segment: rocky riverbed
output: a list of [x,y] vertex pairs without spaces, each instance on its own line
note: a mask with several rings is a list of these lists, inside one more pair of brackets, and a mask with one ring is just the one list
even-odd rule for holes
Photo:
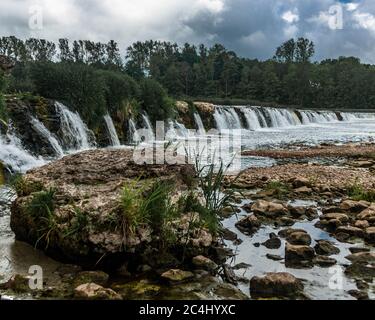
[[[260,151],[259,155],[275,159],[275,163],[267,168],[250,168],[241,173],[237,179],[226,177],[224,193],[230,191],[232,204],[221,211],[222,232],[215,236],[205,224],[199,224],[199,214],[191,210],[182,210],[167,223],[170,232],[176,236],[167,251],[161,244],[160,230],[150,223],[140,223],[136,229],[118,228],[124,220],[115,220],[123,210],[120,200],[126,184],[136,190],[142,186],[142,197],[146,197],[156,182],[164,181],[174,185],[169,198],[176,209],[189,190],[196,190],[199,199],[194,167],[188,166],[140,166],[132,162],[129,150],[95,150],[69,156],[38,169],[32,170],[15,185],[18,197],[9,209],[9,203],[1,203],[0,227],[1,251],[0,272],[2,298],[66,299],[286,299],[374,299],[375,241],[375,206],[372,145],[357,145],[361,151],[357,152],[353,146],[321,146],[319,151],[281,151],[271,154]],[[44,272],[44,286],[42,290],[31,290],[27,287],[29,265],[41,265]],[[45,220],[34,216],[31,204],[37,205],[36,196],[44,195],[44,205],[52,189],[53,212],[38,210],[46,213]],[[299,158],[298,163],[277,163],[283,159],[283,152],[287,153],[286,158]],[[315,163],[316,157],[329,158],[334,161]],[[16,196],[10,192],[9,202]],[[16,241],[9,225],[16,235]]]

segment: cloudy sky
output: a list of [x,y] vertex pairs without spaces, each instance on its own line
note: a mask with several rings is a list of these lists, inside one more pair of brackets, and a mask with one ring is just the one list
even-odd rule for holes
[[277,46],[288,38],[303,36],[312,39],[316,45],[316,59],[351,55],[360,57],[364,62],[375,63],[375,0],[369,0],[291,0],[135,0],[0,0],[0,35],[15,35],[21,38],[36,37],[54,40],[63,37],[71,39],[87,39],[106,42],[111,39],[117,40],[123,50],[134,41],[151,39],[175,41],[181,44],[185,42],[212,44],[218,42],[242,56],[263,59],[272,57]]

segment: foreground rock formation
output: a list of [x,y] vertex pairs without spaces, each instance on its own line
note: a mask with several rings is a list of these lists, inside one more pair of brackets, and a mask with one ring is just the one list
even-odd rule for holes
[[[156,183],[165,182],[173,186],[171,197],[176,203],[180,197],[191,185],[195,175],[193,167],[189,165],[138,165],[133,162],[131,150],[93,150],[69,156],[40,168],[31,171],[18,181],[16,186],[18,197],[12,206],[11,227],[19,240],[25,241],[46,251],[52,256],[82,265],[90,265],[107,262],[113,265],[122,261],[141,259],[152,260],[152,256],[158,253],[154,242],[160,240],[160,230],[154,230],[154,226],[144,221],[138,221],[137,212],[140,199],[131,199],[137,195],[130,193],[125,200],[122,197],[123,188],[127,186],[131,192],[142,187],[142,196],[147,195]],[[190,237],[190,243],[198,249],[207,249],[214,239],[208,232],[201,228]],[[187,217],[177,216],[178,223],[170,222],[170,227],[177,236]],[[122,201],[130,201],[133,206],[124,209]],[[179,243],[177,239],[175,244],[178,252]],[[163,260],[159,255],[159,262]]]

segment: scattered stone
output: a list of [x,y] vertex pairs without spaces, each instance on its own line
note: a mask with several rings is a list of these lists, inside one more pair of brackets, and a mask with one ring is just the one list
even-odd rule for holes
[[285,262],[287,267],[311,267],[312,265],[312,260],[313,260],[315,256],[315,252],[314,251],[311,247],[302,245],[292,245],[288,243],[287,244],[285,250]]
[[236,227],[243,233],[247,235],[251,235],[258,231],[260,227],[260,222],[256,216],[252,215],[251,215],[247,217],[246,217],[238,222],[236,223]]
[[94,283],[86,283],[88,284],[83,284],[74,289],[74,294],[77,299],[94,300],[122,300],[121,296],[111,289],[103,287]]
[[342,233],[347,234],[352,237],[358,237],[362,238],[364,235],[364,231],[361,229],[356,227],[348,226],[341,226],[335,231],[338,233]]
[[279,216],[287,214],[288,212],[287,208],[283,205],[279,203],[264,201],[266,200],[259,200],[252,205],[252,210],[255,214],[264,216],[271,217]]
[[328,213],[323,215],[319,218],[322,220],[328,220],[328,221],[332,220],[336,220],[342,223],[347,223],[349,222],[349,218],[346,214],[340,213]]
[[337,233],[334,235],[336,239],[340,242],[345,243],[350,243],[350,241],[349,241],[351,237],[350,235],[346,233],[340,232],[341,233]]
[[370,249],[368,248],[357,247],[353,247],[348,250],[353,254],[368,252],[370,252]]
[[300,177],[296,178],[293,182],[293,184],[292,182],[294,188],[309,187],[311,187],[311,183],[310,180],[302,177]]
[[238,237],[236,233],[226,228],[225,227],[222,231],[223,240],[224,239],[230,241],[234,241],[238,239]]
[[340,253],[340,249],[335,246],[334,245],[332,242],[325,240],[319,240],[315,246],[315,251],[318,255],[322,255],[327,256],[336,255]]
[[235,214],[236,212],[235,208],[231,206],[226,206],[228,207],[223,208],[221,212],[220,213],[221,217],[225,218],[229,218]]
[[366,220],[358,220],[356,221],[354,226],[361,229],[366,229],[370,227],[370,225],[368,221]]
[[296,206],[289,206],[289,211],[293,217],[298,218],[302,217],[306,212],[306,207],[300,206],[294,207]]
[[285,229],[284,229],[280,231],[279,231],[278,235],[283,238],[286,238],[291,234],[295,232],[297,232],[308,233],[304,230],[302,229],[298,229],[289,228]]
[[264,246],[269,249],[276,249],[280,248],[282,244],[281,241],[275,233],[271,233],[270,235],[269,233],[269,239],[263,243],[261,244]]
[[323,208],[322,211],[323,214],[334,213],[345,213],[345,210],[339,207],[334,206],[330,206],[330,207]]
[[353,167],[362,168],[371,168],[373,166],[373,162],[365,160],[361,160],[357,161],[351,162],[351,164]]
[[199,269],[203,269],[209,271],[213,271],[217,269],[218,267],[218,265],[210,259],[206,257],[202,256],[197,256],[192,259],[192,261],[193,265],[197,268]]
[[354,263],[361,263],[366,264],[375,263],[375,252],[360,252],[347,256],[346,259],[347,259]]
[[288,273],[268,273],[263,277],[253,277],[250,282],[250,290],[252,298],[272,298],[277,297],[284,298],[295,298],[303,292],[304,287],[301,281],[292,275]]
[[[124,300],[143,300],[152,299],[159,294],[161,290],[161,286],[153,283],[149,280],[145,280],[137,280],[123,284],[123,283],[119,284],[115,284],[112,288],[122,296]],[[170,287],[168,285],[168,290]]]
[[306,187],[301,187],[297,189],[294,190],[295,193],[299,194],[303,194],[305,195],[310,194],[314,191],[310,188],[305,186]]
[[84,272],[79,272],[73,281],[74,285],[74,287],[77,287],[83,284],[94,283],[101,286],[105,287],[107,284],[109,279],[109,275],[106,273],[102,271],[82,271]]
[[329,267],[335,265],[337,262],[337,260],[333,258],[330,258],[326,256],[319,256],[321,255],[314,257],[314,264],[316,264],[322,267]]
[[171,270],[164,272],[161,276],[163,279],[168,281],[171,283],[180,283],[188,280],[193,278],[194,276],[194,274],[192,272],[180,270],[181,269],[171,269]]
[[349,294],[358,300],[369,300],[369,296],[367,292],[365,292],[357,290],[351,290],[347,292],[349,293]]
[[371,223],[375,223],[375,204],[372,204],[371,206],[363,211],[359,214],[357,216],[357,220],[365,220],[369,222],[371,225]]
[[17,293],[25,293],[30,291],[31,290],[29,286],[30,276],[20,275],[22,274],[17,274],[13,276],[5,283],[0,285],[0,289],[4,289],[11,290]]
[[246,263],[240,263],[236,265],[233,268],[233,270],[247,269],[251,267],[251,265]]
[[340,208],[344,210],[344,211],[348,211],[352,213],[359,213],[366,209],[370,206],[370,203],[365,201],[360,201],[346,200],[341,203]]
[[277,261],[281,261],[285,259],[279,255],[270,254],[266,254],[266,257],[271,260]]
[[371,228],[367,228],[365,232],[365,238],[366,242],[370,243],[371,244],[375,244],[375,227],[369,227]]
[[311,236],[308,234],[304,232],[294,232],[287,236],[287,240],[290,244],[295,245],[305,245],[310,246],[312,242]]
[[292,218],[286,217],[281,217],[281,219],[279,221],[275,222],[276,227],[277,226],[288,227],[293,226],[296,222]]
[[238,278],[235,274],[233,269],[230,265],[226,264],[223,267],[223,271],[225,280],[229,283],[235,285],[239,284],[238,283]]

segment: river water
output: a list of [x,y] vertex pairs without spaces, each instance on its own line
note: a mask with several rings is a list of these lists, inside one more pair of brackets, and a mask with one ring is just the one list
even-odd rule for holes
[[[218,107],[215,119],[217,128],[222,130],[231,129],[241,130],[236,133],[236,137],[243,150],[262,148],[275,148],[293,144],[315,145],[324,142],[331,142],[339,144],[350,142],[369,141],[375,141],[375,118],[371,115],[344,115],[344,121],[338,121],[334,114],[304,113],[301,121],[296,116],[285,111],[278,111],[240,110],[235,112],[226,108]],[[313,299],[353,299],[346,291],[357,288],[352,280],[345,277],[343,290],[331,290],[328,285],[332,276],[326,268],[315,267],[309,270],[286,269],[284,263],[267,259],[266,253],[283,255],[285,242],[279,250],[270,250],[263,248],[256,248],[253,244],[265,242],[271,232],[277,233],[279,229],[264,226],[254,237],[249,237],[242,234],[235,228],[235,223],[246,214],[242,209],[238,216],[234,216],[224,221],[224,226],[237,233],[239,238],[243,241],[241,245],[235,247],[231,242],[227,242],[228,247],[234,249],[237,255],[234,261],[227,261],[233,265],[242,262],[252,265],[246,270],[240,270],[236,273],[249,279],[253,276],[271,272],[287,271],[304,280],[306,294]],[[53,281],[55,272],[62,264],[47,257],[43,253],[24,243],[16,241],[10,227],[10,212],[9,208],[14,195],[8,187],[0,185],[0,282],[5,281],[17,273],[27,274],[30,265],[41,265],[49,282]],[[31,168],[39,166],[49,161],[29,154],[22,147],[22,143],[18,140],[0,135],[0,160],[13,170],[23,172]],[[94,143],[90,144],[87,129],[77,114],[72,115],[65,107],[58,105],[65,124],[66,137],[58,142],[62,144],[59,154],[63,149],[67,153],[93,147]],[[340,243],[321,230],[314,227],[315,221],[296,223],[295,228],[301,227],[309,232],[314,240],[327,239],[332,241],[340,248],[341,253],[335,257],[338,261],[338,265],[343,266],[349,263],[345,258],[349,253],[349,245]],[[273,159],[258,157],[242,157],[242,168],[271,166],[276,163]],[[186,129],[180,124],[174,121],[173,138],[179,142],[186,141]],[[207,139],[200,115],[194,114],[198,131],[202,139]],[[113,140],[115,127],[111,125],[110,129],[113,145],[118,145],[118,139]],[[239,284],[240,288],[249,296],[249,289],[248,284]],[[244,126],[240,119],[239,112],[243,112],[248,125]],[[151,128],[147,115],[143,115],[145,126]],[[111,120],[107,117],[107,124]],[[52,141],[55,146],[57,141]],[[67,145],[62,145],[65,140]],[[370,293],[374,299],[374,293]]]

